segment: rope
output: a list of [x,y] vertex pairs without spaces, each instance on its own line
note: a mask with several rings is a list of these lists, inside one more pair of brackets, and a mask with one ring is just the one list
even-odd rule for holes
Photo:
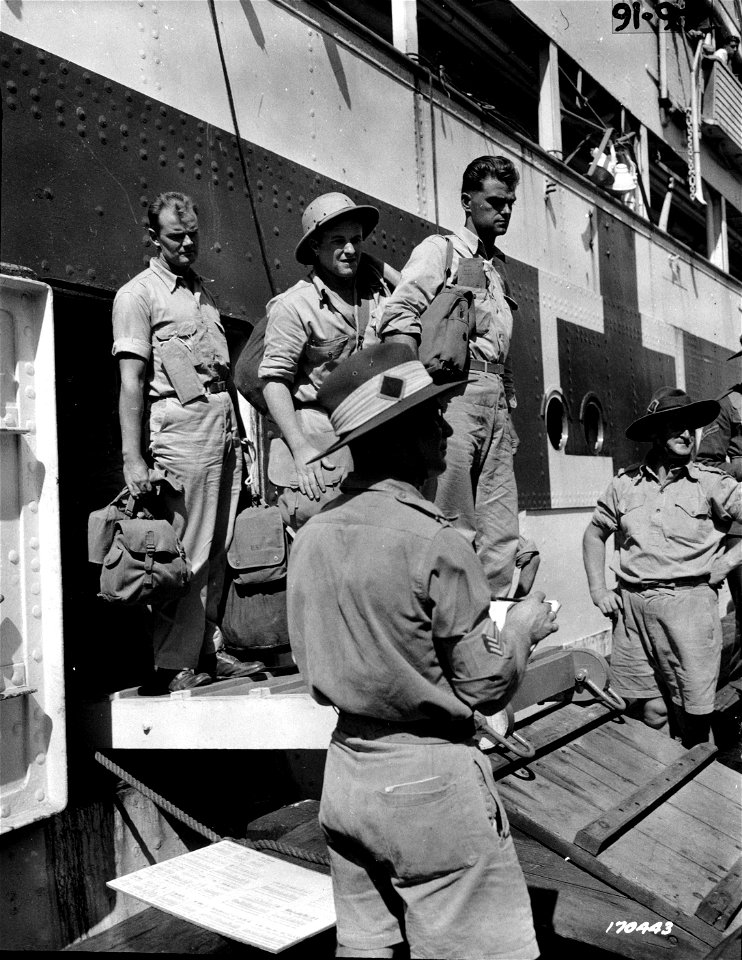
[[196,832],[213,842],[217,842],[223,839],[219,834],[202,824],[130,774],[99,751],[95,751],[95,758],[100,764],[131,786],[166,812],[170,814]]
[[224,77],[226,91],[233,123],[239,156],[248,198],[256,229],[259,248],[269,285],[273,296],[278,292],[274,280],[270,267],[264,234],[260,222],[248,174],[247,165],[242,146],[242,142],[230,79],[223,49],[214,0],[208,0],[214,30]]
[[287,856],[328,867],[330,866],[328,854],[316,853],[289,845],[274,840],[266,839],[254,841],[252,844],[256,850],[272,850]]
[[[99,751],[94,754],[96,761],[163,810],[196,832],[212,842],[218,842],[224,839],[235,839],[223,837],[195,819],[169,801],[165,797],[148,787],[141,781]],[[316,853],[274,840],[265,839],[254,841],[241,839],[234,841],[257,850],[270,850],[291,858],[329,867],[329,859],[326,854]]]

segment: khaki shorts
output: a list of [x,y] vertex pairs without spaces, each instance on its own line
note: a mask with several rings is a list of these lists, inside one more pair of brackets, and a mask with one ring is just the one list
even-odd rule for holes
[[350,736],[336,730],[328,751],[320,814],[330,856],[337,921],[337,943],[356,951],[380,951],[406,941],[412,958],[458,958],[462,960],[535,960],[539,955],[526,885],[510,834],[508,821],[494,784],[489,760],[471,743],[424,743]]
[[642,589],[622,588],[623,612],[614,631],[611,659],[612,686],[621,696],[639,699],[653,699],[666,693],[674,704],[689,714],[701,715],[713,713],[716,687],[719,675],[722,640],[721,623],[719,618],[717,592],[706,584],[700,583],[690,586],[660,586]]

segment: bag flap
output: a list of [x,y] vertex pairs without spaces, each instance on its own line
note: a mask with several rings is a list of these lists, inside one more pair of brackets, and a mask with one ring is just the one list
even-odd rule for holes
[[164,520],[138,519],[123,519],[116,522],[113,550],[118,542],[131,554],[143,554],[147,552],[149,543],[153,544],[155,553],[168,553],[172,555],[179,555],[182,549],[174,530],[170,523]]
[[473,302],[473,292],[464,288],[450,287],[443,290],[439,293],[421,315],[420,320],[423,330],[425,330],[426,325],[437,324],[455,314],[458,303],[465,302],[468,307]]
[[[304,407],[295,410],[298,424],[309,442],[319,451],[326,449],[338,439],[332,428],[328,414],[320,408]],[[288,446],[282,438],[276,438],[271,443],[269,452],[268,475],[270,482],[279,487],[298,487],[298,480],[294,461]],[[352,458],[348,446],[341,448],[324,458],[335,466],[335,470],[322,469],[325,484],[335,486],[353,469]]]
[[280,513],[277,507],[249,507],[242,511],[236,519],[233,539],[228,551],[228,561],[233,570],[239,571],[278,566],[286,561],[286,535]]

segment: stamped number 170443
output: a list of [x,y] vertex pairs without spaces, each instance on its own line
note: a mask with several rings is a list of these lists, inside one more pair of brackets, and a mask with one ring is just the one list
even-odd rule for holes
[[611,921],[606,930],[606,934],[614,928],[614,933],[630,933],[637,932],[642,934],[649,933],[667,936],[672,932],[673,927],[673,923],[669,921],[663,922],[657,922],[650,925],[647,921],[639,923],[633,921]]

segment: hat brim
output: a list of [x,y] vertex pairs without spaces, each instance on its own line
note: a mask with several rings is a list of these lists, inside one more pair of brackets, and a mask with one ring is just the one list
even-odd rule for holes
[[362,228],[362,235],[364,240],[371,233],[378,223],[380,216],[379,210],[371,205],[359,205],[353,207],[349,207],[329,215],[308,231],[296,247],[295,257],[300,264],[311,265],[314,261],[314,256],[309,245],[316,232],[323,229],[335,220],[347,217],[354,217],[360,221]]
[[453,394],[457,391],[462,391],[470,380],[461,380],[453,383],[441,384],[431,384],[405,398],[350,432],[334,443],[320,454],[307,462],[314,462],[330,454],[405,412],[426,401],[435,397],[442,398],[446,395]]
[[626,438],[635,441],[651,441],[661,424],[673,419],[680,421],[689,429],[695,429],[705,426],[713,421],[719,414],[720,406],[717,400],[705,400],[646,415],[637,419],[625,431]]

